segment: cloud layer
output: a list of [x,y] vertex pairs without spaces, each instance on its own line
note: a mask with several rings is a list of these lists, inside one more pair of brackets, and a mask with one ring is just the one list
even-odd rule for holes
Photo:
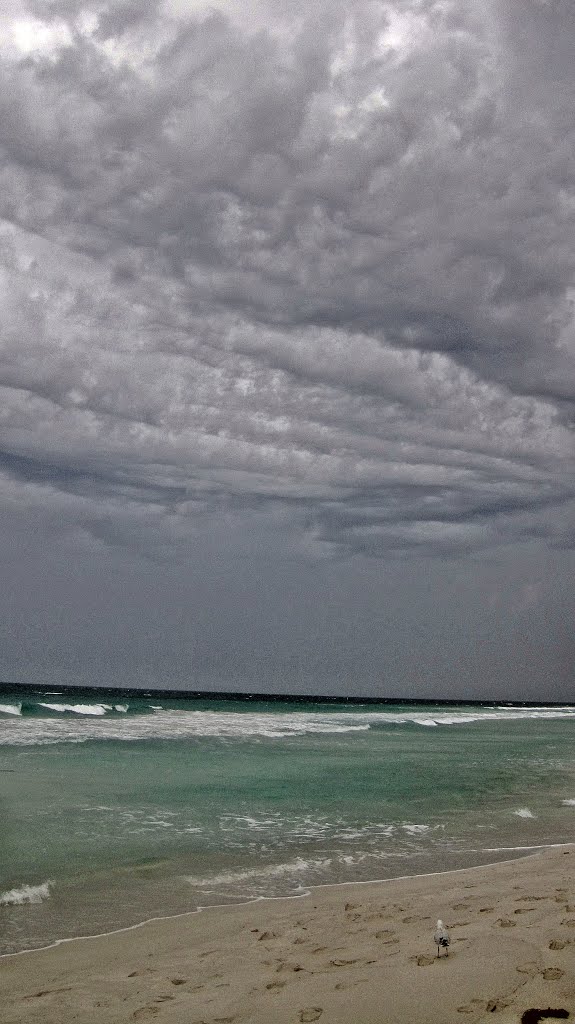
[[49,537],[66,535],[75,548],[128,549],[157,562],[179,561],[188,541],[220,523],[241,523],[242,547],[290,544],[311,560],[345,556],[459,558],[513,544],[573,547],[575,348],[574,293],[575,161],[575,12],[568,0],[397,0],[390,2],[320,0],[310,7],[267,0],[247,5],[225,0],[208,7],[194,0],[12,0],[1,19],[0,70],[0,498],[9,521],[40,522]]

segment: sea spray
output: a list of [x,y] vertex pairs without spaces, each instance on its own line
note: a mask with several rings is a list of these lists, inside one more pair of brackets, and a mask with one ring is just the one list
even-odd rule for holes
[[51,879],[39,885],[31,885],[25,884],[0,894],[0,906],[20,906],[26,904],[39,904],[50,897],[50,889],[55,884]]

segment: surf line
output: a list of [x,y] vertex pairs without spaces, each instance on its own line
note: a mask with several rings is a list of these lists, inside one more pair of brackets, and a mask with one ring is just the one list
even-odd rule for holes
[[406,875],[375,879],[328,883],[322,883],[302,888],[302,891],[291,894],[267,897],[260,896],[235,903],[217,904],[206,906],[198,906],[194,909],[177,913],[152,917],[133,924],[103,932],[86,935],[69,936],[57,939],[43,946],[9,952],[0,954],[0,961],[14,957],[24,956],[70,943],[94,940],[141,929],[151,924],[190,917],[213,910],[224,910],[248,906],[259,903],[278,902],[285,900],[296,900],[310,898],[315,890],[386,884],[397,882],[453,875],[514,864],[519,860],[535,858],[547,849],[575,846],[572,842],[523,848],[502,848],[531,851],[522,858],[510,858],[485,864],[412,875]]

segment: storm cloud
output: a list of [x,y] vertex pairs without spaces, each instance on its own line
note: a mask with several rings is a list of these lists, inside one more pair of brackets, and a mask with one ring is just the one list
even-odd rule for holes
[[[289,569],[308,581],[289,609],[274,581],[271,601],[284,638],[253,678],[294,679],[289,665],[302,645],[327,650],[353,608],[396,601],[395,622],[359,630],[349,649],[371,644],[380,626],[394,649],[394,671],[407,687],[414,661],[433,641],[436,611],[418,593],[418,578],[463,580],[468,618],[457,626],[468,644],[479,604],[507,637],[489,671],[505,690],[501,652],[512,649],[517,614],[545,639],[529,693],[542,684],[545,661],[555,646],[563,688],[573,676],[563,628],[573,601],[567,584],[574,562],[575,258],[575,10],[567,0],[396,0],[392,3],[319,0],[312,5],[260,2],[9,0],[0,19],[0,495],[7,548],[21,535],[23,555],[11,578],[18,616],[26,616],[26,580],[34,567],[49,565],[48,547],[86,567],[83,579],[155,569],[165,581],[179,571],[186,593],[181,609],[208,605],[229,623],[246,597],[256,610],[242,641],[232,643],[224,625],[212,638],[212,652],[230,647],[221,671],[200,664],[198,679],[245,678],[264,637],[257,627],[260,592]],[[37,649],[7,640],[6,673],[25,675],[19,657],[44,673]],[[346,593],[339,609],[305,632],[309,609],[335,586]],[[146,682],[186,678],[194,657],[150,668]],[[147,593],[147,616],[166,604],[160,584]],[[228,586],[213,593],[205,581],[218,567]],[[378,680],[380,649],[361,664]],[[196,626],[195,651],[206,639],[206,622]],[[424,684],[440,695],[442,670]],[[478,582],[482,563],[494,566],[489,581]],[[502,604],[500,597],[515,574],[518,582]],[[71,674],[95,678],[76,661]],[[374,581],[358,604],[357,586]],[[349,664],[336,684],[349,687]],[[249,563],[255,578],[240,587]]]

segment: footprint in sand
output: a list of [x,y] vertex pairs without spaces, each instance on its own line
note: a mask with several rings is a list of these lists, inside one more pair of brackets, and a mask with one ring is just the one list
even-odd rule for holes
[[22,998],[26,1000],[30,999],[39,998],[49,995],[54,994],[63,993],[61,992],[71,991],[71,986],[65,987],[39,991],[30,995],[23,996]]
[[486,1011],[493,1013],[506,1008],[511,1005],[513,999],[500,998],[496,998],[488,1001],[486,1005]]
[[318,1020],[321,1016],[323,1012],[323,1008],[317,1007],[308,1007],[299,1011],[299,1019],[302,1024],[308,1024],[308,1022],[312,1022]]
[[563,919],[561,922],[562,925],[569,927],[575,927],[575,919]]
[[549,949],[554,951],[563,949],[570,944],[568,941],[553,939],[549,944]]
[[152,1005],[148,1005],[139,1008],[135,1010],[132,1016],[135,1020],[138,1020],[150,1016],[154,1016],[158,1015],[160,1011],[159,1011],[158,1007]]
[[426,955],[421,955],[411,958],[416,961],[418,966],[430,966],[434,964],[436,958]]
[[555,967],[550,967],[552,968],[547,968],[542,971],[542,975],[545,980],[558,980],[564,975],[564,971],[559,968]]
[[534,977],[539,973],[539,969],[538,965],[534,962],[527,962],[523,964],[516,967],[517,972],[528,975]]
[[358,962],[358,958],[354,959],[336,959],[330,960],[330,964],[335,967],[342,967],[352,965]]
[[461,1006],[457,1008],[457,1012],[466,1014],[475,1013],[484,1008],[485,1005],[483,1001],[478,999],[474,999],[469,1003]]
[[517,923],[513,921],[508,918],[499,918],[496,923],[501,927],[506,928],[515,927]]
[[[469,905],[465,903],[460,903],[453,905],[451,909],[459,911],[460,910],[469,909]],[[464,1012],[468,1012],[466,1011],[461,1011]]]
[[[284,970],[289,971],[298,972],[305,971],[305,968],[298,964],[289,964],[283,961],[279,961],[279,963],[276,968],[276,972],[280,972]],[[269,965],[269,962],[264,962],[268,965]]]
[[517,908],[514,912],[515,915],[525,914],[528,913],[533,912],[535,908]]
[[265,986],[267,990],[279,990],[286,985],[285,981],[278,980],[269,983]]
[[170,979],[171,983],[176,986],[182,985],[186,983],[187,979],[179,977],[175,977]]

